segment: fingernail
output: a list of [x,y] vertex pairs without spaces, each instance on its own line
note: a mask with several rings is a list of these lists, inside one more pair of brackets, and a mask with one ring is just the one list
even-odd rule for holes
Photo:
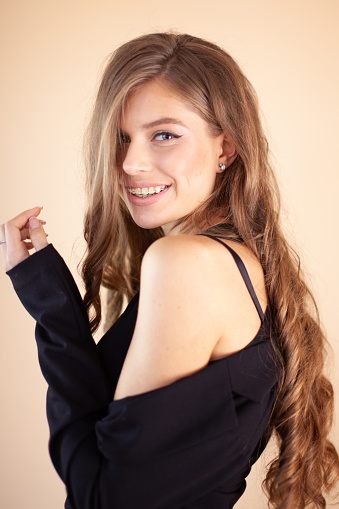
[[34,216],[29,219],[29,224],[30,230],[33,230],[40,227],[41,226],[40,221]]

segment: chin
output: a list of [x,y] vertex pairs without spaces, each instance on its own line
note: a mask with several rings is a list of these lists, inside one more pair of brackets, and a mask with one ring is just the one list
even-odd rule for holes
[[158,220],[152,219],[147,219],[147,220],[139,218],[134,218],[133,216],[133,219],[136,225],[142,229],[154,229],[160,227],[162,227],[163,224]]

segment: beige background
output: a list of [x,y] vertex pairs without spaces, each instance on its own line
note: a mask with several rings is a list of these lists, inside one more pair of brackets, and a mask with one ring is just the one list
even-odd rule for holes
[[[53,0],[2,0],[0,16],[1,58],[1,152],[0,223],[22,210],[37,205],[44,205],[43,218],[47,220],[49,237],[71,266],[74,274],[83,249],[81,238],[83,203],[82,185],[81,140],[105,57],[119,44],[142,33],[175,29],[210,39],[226,48],[238,61],[258,92],[276,165],[285,207],[284,220],[289,236],[297,246],[318,301],[324,324],[334,351],[333,381],[337,385],[336,371],[339,363],[338,331],[339,327],[338,294],[339,282],[337,261],[338,245],[338,130],[339,108],[338,34],[339,4],[338,0],[172,0],[165,2],[157,0]],[[1,483],[0,506],[9,509],[59,509],[63,507],[64,489],[53,469],[47,453],[48,432],[45,416],[45,384],[39,371],[34,340],[34,323],[21,307],[6,276],[0,272],[1,368]],[[237,505],[238,509],[267,507],[260,489],[264,468],[262,461],[250,475],[248,491]],[[335,426],[335,442],[339,445],[338,420]]]

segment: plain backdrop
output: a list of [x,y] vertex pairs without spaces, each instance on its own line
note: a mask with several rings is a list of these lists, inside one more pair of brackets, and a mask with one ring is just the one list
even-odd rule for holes
[[[84,206],[81,149],[83,133],[88,120],[95,93],[107,56],[120,44],[143,33],[173,29],[209,39],[224,47],[239,63],[257,91],[283,197],[283,221],[288,237],[297,248],[308,280],[316,296],[325,328],[332,347],[329,371],[336,387],[339,356],[338,263],[338,127],[339,109],[338,98],[339,2],[335,0],[172,0],[168,2],[131,0],[2,0],[0,4],[1,72],[0,159],[0,223],[34,205],[45,205],[42,217],[46,220],[49,238],[64,257],[78,281],[76,267],[83,253],[82,220]],[[34,337],[34,323],[22,308],[5,273],[0,272],[0,295],[1,469],[0,506],[9,509],[62,509],[66,493],[50,462],[47,449],[48,431],[45,414],[46,385],[39,370]],[[268,505],[260,487],[271,452],[267,452],[249,476],[249,487],[236,509],[260,509]],[[333,439],[339,445],[338,424],[336,420]]]

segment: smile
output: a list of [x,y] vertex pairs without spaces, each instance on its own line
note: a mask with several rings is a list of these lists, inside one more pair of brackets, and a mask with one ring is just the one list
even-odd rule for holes
[[127,187],[128,192],[140,198],[145,198],[152,195],[161,193],[163,191],[169,187],[170,186],[164,185],[161,186],[137,188]]

